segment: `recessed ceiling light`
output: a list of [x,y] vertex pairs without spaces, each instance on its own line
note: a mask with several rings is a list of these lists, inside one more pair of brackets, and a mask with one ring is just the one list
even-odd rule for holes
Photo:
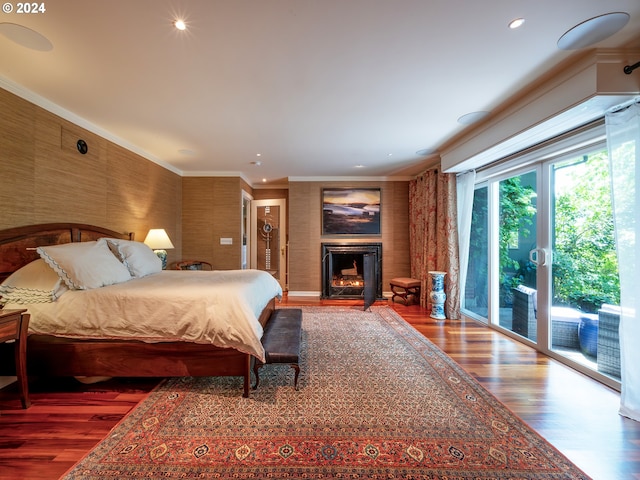
[[357,164],[359,165],[355,165],[354,168],[363,168],[366,166],[362,164]]
[[516,29],[520,27],[525,23],[525,19],[523,18],[517,18],[513,20],[508,25],[510,29]]
[[252,165],[259,166],[262,164],[260,161],[254,161],[250,162]]
[[174,21],[174,25],[176,29],[183,31],[186,30],[186,25],[185,21],[181,19],[178,19]]
[[261,153],[257,153],[256,156],[259,157],[261,156]]
[[611,36],[621,30],[628,22],[630,17],[628,13],[624,12],[613,12],[589,19],[575,26],[563,34],[560,38],[557,43],[558,48],[562,50],[574,50],[584,48],[595,44]]
[[267,181],[266,177],[265,179],[264,177],[262,180],[263,183],[266,183]]
[[464,125],[470,125],[475,123],[487,117],[490,112],[484,111],[478,111],[476,112],[472,112],[464,115],[458,118],[457,122]]
[[52,43],[45,37],[36,31],[18,24],[3,22],[0,25],[0,33],[17,44],[30,49],[38,51],[51,51],[53,47]]

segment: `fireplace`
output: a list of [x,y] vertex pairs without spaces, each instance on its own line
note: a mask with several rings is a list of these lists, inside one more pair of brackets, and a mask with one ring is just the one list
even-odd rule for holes
[[341,299],[352,299],[365,298],[365,309],[376,300],[382,298],[382,243],[350,244],[342,244],[322,243],[322,298]]

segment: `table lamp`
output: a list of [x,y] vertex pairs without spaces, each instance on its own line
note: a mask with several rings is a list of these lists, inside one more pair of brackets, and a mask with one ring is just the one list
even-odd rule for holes
[[168,235],[164,229],[150,229],[144,241],[145,244],[151,248],[154,252],[162,261],[162,270],[166,269],[167,263],[167,253],[166,249],[173,249],[174,247]]

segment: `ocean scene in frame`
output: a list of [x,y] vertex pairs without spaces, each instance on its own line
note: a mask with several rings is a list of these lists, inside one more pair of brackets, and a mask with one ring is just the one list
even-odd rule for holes
[[322,227],[322,235],[342,234],[347,235],[381,235],[380,218],[380,201],[381,197],[379,188],[356,188],[334,189],[327,188],[322,191],[323,222]]

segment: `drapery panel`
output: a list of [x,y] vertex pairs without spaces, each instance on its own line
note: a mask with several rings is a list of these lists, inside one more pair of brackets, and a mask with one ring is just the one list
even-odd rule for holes
[[620,294],[621,314],[619,330],[621,365],[621,397],[620,414],[640,422],[640,349],[637,344],[640,340],[640,320],[637,315],[640,310],[640,284],[638,280],[638,269],[640,257],[640,245],[638,241],[640,237],[640,99],[636,99],[633,103],[623,108],[609,112],[605,116],[613,200],[613,208],[620,281]]
[[476,174],[474,170],[457,175],[456,187],[457,193],[458,236],[459,248],[460,280],[460,294],[461,302],[465,297],[466,283],[468,268],[469,252],[471,229],[475,184]]
[[445,304],[445,314],[448,319],[460,319],[459,257],[457,223],[456,175],[440,173],[436,170],[428,170],[409,183],[411,277],[421,281],[420,305],[430,309],[429,293],[431,289],[431,281],[428,271],[443,271],[447,273],[445,280],[445,291],[447,298]]

